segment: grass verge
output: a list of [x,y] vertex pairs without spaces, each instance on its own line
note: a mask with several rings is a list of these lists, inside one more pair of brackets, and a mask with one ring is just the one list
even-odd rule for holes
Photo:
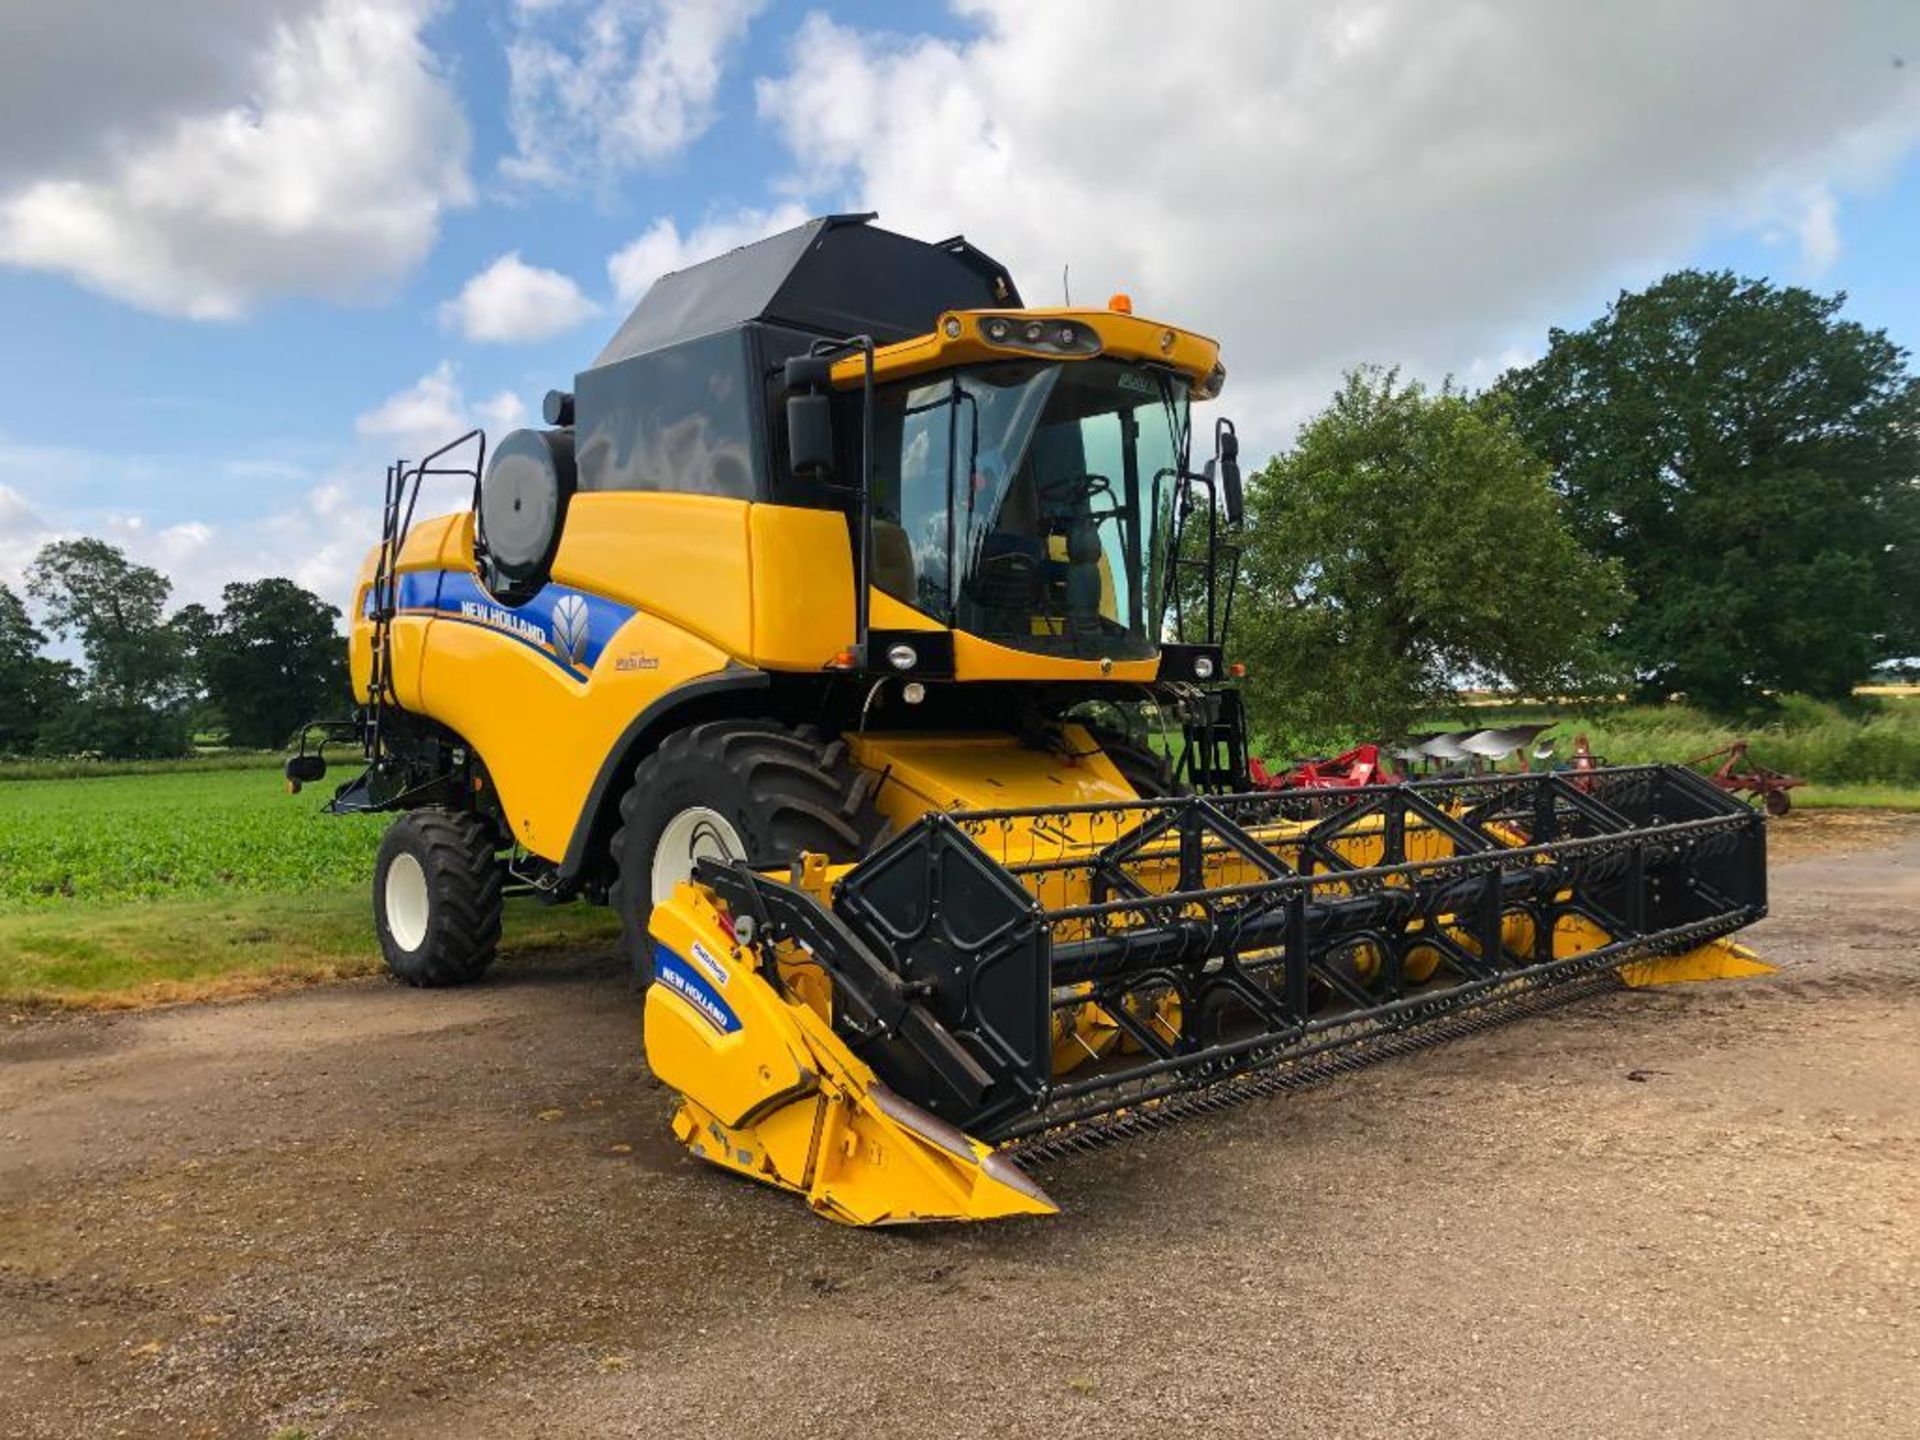
[[1882,784],[1848,785],[1811,784],[1791,792],[1794,809],[1867,809],[1909,812],[1920,812],[1920,787]]
[[[40,909],[0,914],[0,1004],[122,1010],[192,1000],[234,998],[302,985],[378,973],[383,969],[365,890],[296,895],[239,895],[216,899],[185,898],[139,903]],[[527,898],[508,902],[503,956],[523,955],[544,949],[613,943],[619,930],[611,911],[582,905],[549,907]]]
[[50,781],[164,774],[206,773],[238,770],[279,771],[285,757],[279,751],[216,750],[185,757],[145,760],[108,760],[77,758],[37,759],[0,759],[0,781]]

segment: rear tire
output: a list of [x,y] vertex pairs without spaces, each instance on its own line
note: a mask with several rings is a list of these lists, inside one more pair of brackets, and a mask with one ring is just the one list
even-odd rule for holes
[[475,815],[428,807],[404,813],[386,830],[376,858],[373,900],[376,929],[385,960],[394,976],[412,986],[435,987],[463,984],[479,977],[495,958],[501,931],[503,871],[492,830]]
[[1089,732],[1118,772],[1142,800],[1164,799],[1183,793],[1183,788],[1176,780],[1171,762],[1158,752],[1114,731],[1090,727]]
[[871,801],[876,778],[852,765],[844,740],[829,739],[811,727],[796,729],[768,719],[702,723],[670,734],[638,766],[620,808],[620,823],[610,849],[617,876],[610,898],[620,917],[637,985],[643,988],[653,979],[652,943],[646,930],[652,906],[690,873],[696,858],[732,856],[764,869],[780,868],[808,850],[840,863],[860,859],[885,828]]

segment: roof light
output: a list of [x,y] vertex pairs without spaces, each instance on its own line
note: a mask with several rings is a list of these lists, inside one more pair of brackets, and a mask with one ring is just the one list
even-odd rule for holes
[[1112,312],[1131,315],[1133,311],[1131,296],[1123,292],[1117,292],[1110,297],[1107,308]]

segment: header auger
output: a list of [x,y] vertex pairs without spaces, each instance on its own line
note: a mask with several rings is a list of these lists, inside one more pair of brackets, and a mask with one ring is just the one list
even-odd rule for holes
[[[804,1196],[820,1213],[854,1224],[999,1217],[1054,1209],[1022,1166],[1196,1110],[1224,1105],[1611,984],[1738,974],[1765,968],[1725,937],[1765,912],[1764,821],[1697,775],[1668,766],[1283,791],[1253,788],[1238,688],[1225,664],[1241,509],[1236,435],[1219,419],[1203,470],[1190,468],[1190,405],[1217,397],[1225,377],[1214,342],[1131,310],[1027,310],[1005,270],[961,239],[930,246],[836,215],[661,279],[571,391],[548,396],[546,430],[514,432],[485,454],[478,435],[390,475],[382,540],[361,574],[351,655],[361,715],[315,733],[361,741],[368,768],[335,794],[335,810],[399,810],[375,869],[375,923],[394,973],[419,986],[472,980],[492,959],[504,890],[616,907],[640,985],[649,1066],[681,1096],[673,1126],[694,1154]],[[425,475],[470,479],[471,511],[413,522]],[[320,758],[301,754],[288,775],[319,779]]]

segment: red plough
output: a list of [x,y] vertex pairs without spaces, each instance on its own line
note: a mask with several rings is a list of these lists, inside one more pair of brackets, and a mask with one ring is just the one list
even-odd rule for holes
[[1804,779],[1771,769],[1748,758],[1748,740],[1740,739],[1723,748],[1688,761],[1689,765],[1697,769],[1715,761],[1722,762],[1707,774],[1707,778],[1718,787],[1732,794],[1750,796],[1762,804],[1769,814],[1777,817],[1786,815],[1791,809],[1790,791],[1807,783]]
[[1333,758],[1308,760],[1283,773],[1270,772],[1258,758],[1249,759],[1249,768],[1254,784],[1262,790],[1329,789],[1357,788],[1378,783],[1389,777],[1381,762],[1380,747],[1374,744],[1363,744]]

